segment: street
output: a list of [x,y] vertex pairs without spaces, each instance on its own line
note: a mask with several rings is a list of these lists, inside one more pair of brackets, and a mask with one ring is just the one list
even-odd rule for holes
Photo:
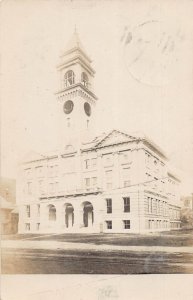
[[29,236],[25,235],[11,236],[12,240],[6,238],[2,242],[2,273],[5,274],[158,274],[193,273],[193,259],[192,236],[192,231],[183,232],[171,232],[161,234],[143,235],[81,235],[44,235],[40,236],[34,235]]

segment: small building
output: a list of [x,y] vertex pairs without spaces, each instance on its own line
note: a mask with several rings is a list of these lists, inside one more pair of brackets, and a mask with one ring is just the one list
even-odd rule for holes
[[1,196],[0,197],[0,213],[1,219],[0,217],[1,234],[12,234],[17,233],[18,229],[18,212],[16,208],[9,202]]
[[45,154],[31,153],[19,167],[17,186],[17,203],[19,210],[19,233],[44,233],[48,232],[57,233],[73,232],[78,233],[97,233],[101,232],[112,233],[138,233],[154,231],[160,231],[180,228],[180,212],[179,179],[168,168],[168,160],[162,149],[151,140],[143,134],[135,134],[114,130],[97,136],[93,135],[95,107],[98,101],[94,91],[94,80],[95,72],[91,64],[91,60],[85,51],[76,32],[60,58],[60,62],[57,67],[58,73],[59,88],[56,94],[58,109],[58,121],[60,125],[61,139],[60,147],[54,152]]

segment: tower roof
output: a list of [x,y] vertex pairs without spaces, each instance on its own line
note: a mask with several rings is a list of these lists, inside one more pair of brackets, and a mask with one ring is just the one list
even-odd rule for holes
[[79,50],[80,51],[86,56],[89,61],[91,61],[87,53],[86,52],[84,47],[81,41],[80,40],[77,30],[75,28],[75,30],[71,38],[64,49],[62,56],[75,50]]

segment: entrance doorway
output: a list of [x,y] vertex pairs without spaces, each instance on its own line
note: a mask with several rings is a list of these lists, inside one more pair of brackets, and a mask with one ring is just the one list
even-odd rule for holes
[[69,228],[73,227],[74,221],[74,209],[72,205],[73,204],[68,203],[66,204],[65,205],[65,222],[66,228]]
[[93,206],[90,202],[87,201],[83,203],[83,223],[84,227],[91,227],[93,225],[94,221],[94,217]]

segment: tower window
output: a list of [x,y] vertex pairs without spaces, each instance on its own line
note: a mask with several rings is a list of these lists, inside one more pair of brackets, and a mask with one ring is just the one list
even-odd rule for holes
[[82,72],[81,77],[81,82],[87,89],[88,87],[88,77],[86,73],[84,72]]
[[70,125],[70,118],[67,118],[67,127],[70,127],[71,123]]
[[66,87],[70,86],[75,83],[75,76],[73,71],[71,70],[70,70],[66,72],[64,76],[64,87]]

